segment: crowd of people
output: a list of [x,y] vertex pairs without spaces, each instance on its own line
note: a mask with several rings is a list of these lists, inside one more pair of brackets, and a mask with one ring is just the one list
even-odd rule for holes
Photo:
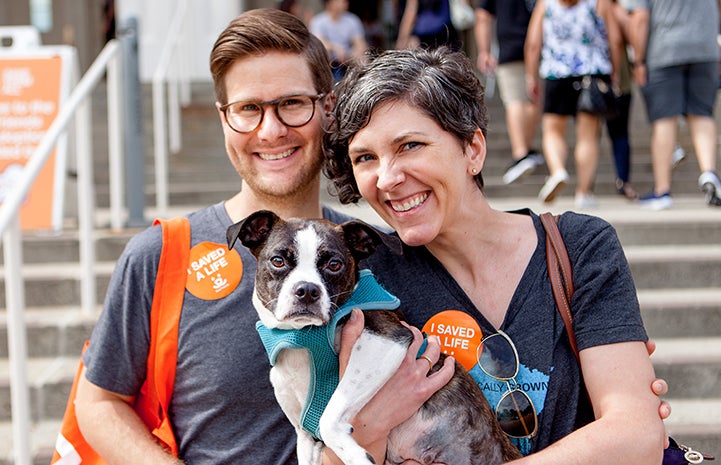
[[[432,335],[441,322],[476,336],[457,354],[494,407],[504,390],[523,389],[532,404],[536,429],[512,440],[524,455],[517,463],[586,463],[660,464],[665,438],[662,420],[671,412],[658,397],[666,392],[666,382],[656,379],[648,354],[653,348],[646,335],[630,270],[613,227],[599,218],[567,211],[557,221],[573,265],[575,292],[571,305],[579,355],[577,359],[556,307],[546,265],[546,234],[537,213],[530,210],[505,212],[492,209],[484,193],[483,167],[489,154],[484,89],[469,57],[451,43],[432,48],[418,46],[387,50],[370,59],[355,59],[337,83],[326,48],[328,38],[315,37],[299,17],[276,9],[255,9],[233,19],[214,44],[209,61],[227,155],[243,183],[237,195],[190,214],[191,249],[225,247],[227,227],[260,209],[272,210],[281,217],[325,218],[338,223],[350,218],[320,203],[321,171],[326,174],[343,204],[365,199],[405,243],[403,256],[391,255],[382,247],[367,263],[383,286],[398,296],[416,338],[399,370],[354,419],[353,436],[381,464],[390,432],[449,380],[454,368],[450,357],[436,373],[428,374],[428,362],[435,363],[441,351],[441,339],[430,336],[419,360],[422,332]],[[133,237],[115,267],[102,312],[83,358],[85,365],[73,406],[86,441],[111,464],[248,463],[295,464],[295,432],[276,402],[268,377],[269,363],[254,326],[258,316],[252,305],[256,261],[239,243],[226,252],[237,259],[235,284],[221,296],[185,291],[177,336],[177,364],[169,411],[179,454],[172,456],[156,442],[132,406],[145,381],[150,343],[150,312],[163,241],[162,229],[156,225]],[[503,104],[525,108],[527,99],[533,115],[520,127],[512,168],[538,154],[522,135],[542,117],[542,132],[573,113],[558,101],[539,106],[537,97],[574,94],[574,75],[561,60],[544,66],[542,57],[556,49],[545,43],[547,19],[569,14],[563,0],[539,0],[525,29],[543,42],[535,51],[541,62],[528,81],[530,46],[498,60],[482,58],[487,72],[506,67],[509,81]],[[516,374],[508,379],[494,378],[479,367],[485,337],[502,334],[516,353]],[[594,17],[611,23],[614,12],[610,0],[579,0],[585,10],[574,13],[577,27],[590,27]],[[610,51],[591,58],[581,68],[614,82],[618,79]],[[356,310],[343,330],[340,357],[343,367],[364,320]],[[649,35],[646,71],[635,62],[634,73],[649,80],[658,66]],[[698,181],[712,203],[721,191],[709,168]],[[421,17],[422,0],[408,2],[401,17]],[[545,151],[553,142],[542,142],[547,164],[557,170],[563,148],[551,159]],[[438,463],[427,455],[402,457],[403,463]],[[588,116],[589,131],[597,135],[600,121]],[[339,463],[331,451],[324,451],[323,464]],[[604,28],[597,26],[592,43],[602,43]],[[630,37],[637,58],[641,52],[640,38]],[[608,50],[616,39],[609,26]],[[523,98],[519,85],[531,91]],[[653,13],[646,24],[653,31]]]
[[[716,38],[719,27],[718,2],[705,0],[696,8],[685,2],[647,0],[467,0],[477,13],[473,31],[456,30],[451,17],[451,2],[447,0],[401,0],[393,2],[395,23],[381,48],[403,49],[444,45],[463,51],[476,59],[476,71],[493,78],[503,104],[510,146],[509,163],[502,176],[503,184],[512,184],[545,166],[549,174],[537,197],[544,202],[552,202],[571,180],[566,164],[569,150],[566,134],[570,119],[574,121],[573,156],[574,163],[575,205],[576,209],[594,209],[598,204],[594,191],[600,154],[600,138],[606,127],[615,169],[615,185],[617,193],[644,208],[660,210],[672,207],[671,184],[672,171],[685,157],[685,151],[677,141],[678,122],[683,119],[687,124],[700,170],[698,185],[709,206],[721,206],[721,182],[718,178],[716,136],[713,111],[719,80],[719,52]],[[333,57],[346,56],[346,63],[362,60],[368,46],[358,38],[358,26],[340,28],[352,17],[356,25],[370,26],[349,11],[348,0],[328,0],[325,11],[308,20],[312,32],[320,37]],[[653,180],[652,191],[641,196],[632,183],[631,140],[629,124],[633,94],[636,88],[643,97],[652,133],[650,142]],[[601,76],[616,93],[615,115],[602,117],[576,109],[585,76]],[[344,18],[329,22],[344,31],[344,38],[333,41],[315,25],[321,17],[327,17],[329,8],[341,11]],[[693,32],[688,29],[692,23],[682,18],[704,18]],[[333,67],[339,80],[347,66],[342,61]],[[541,141],[540,148],[533,145],[539,132]],[[668,34],[656,32],[661,28],[668,28]],[[530,21],[535,10],[537,21]]]

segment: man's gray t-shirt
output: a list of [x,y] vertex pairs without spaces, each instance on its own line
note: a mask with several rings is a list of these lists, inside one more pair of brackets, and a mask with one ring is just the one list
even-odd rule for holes
[[621,5],[628,11],[646,7],[649,11],[649,28],[647,48],[645,59],[648,69],[694,63],[715,62],[719,61],[719,48],[717,42],[717,35],[719,31],[719,13],[717,0],[620,0]]
[[[538,216],[526,210],[517,213],[531,215],[536,229],[538,244],[511,300],[503,323],[499,329],[508,334],[518,350],[520,365],[515,381],[532,400],[539,416],[539,434],[532,440],[514,441],[525,455],[547,447],[593,419],[593,413],[583,389],[579,367],[569,344],[563,321],[556,307],[548,274],[545,249],[546,234]],[[481,338],[496,332],[447,271],[425,248],[404,246],[403,256],[395,256],[383,248],[365,262],[385,288],[400,298],[401,308],[410,324],[440,337],[444,352],[451,354],[467,368],[493,407],[507,390],[506,384],[488,376],[478,366],[477,351]],[[559,226],[572,263],[575,292],[571,303],[578,349],[626,341],[645,341],[647,336],[642,323],[635,289],[628,265],[614,229],[607,222],[592,216],[566,213],[560,218]]]
[[[233,253],[227,250],[226,230],[233,223],[220,203],[189,215],[191,226],[191,262],[179,329],[177,371],[170,412],[181,458],[190,464],[228,464],[232,463],[295,464],[296,434],[278,405],[269,378],[269,361],[255,328],[258,317],[251,301],[257,261],[244,246],[236,242]],[[92,335],[90,347],[83,357],[88,368],[87,377],[91,382],[107,390],[124,395],[136,395],[145,378],[149,338],[149,317],[162,242],[160,227],[151,227],[132,238],[117,263],[110,284],[103,311]],[[334,222],[343,222],[350,218],[325,207],[324,216]]]

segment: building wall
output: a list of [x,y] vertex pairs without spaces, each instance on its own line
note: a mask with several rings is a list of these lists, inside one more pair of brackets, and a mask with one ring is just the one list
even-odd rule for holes
[[[41,40],[43,45],[73,45],[77,47],[80,65],[83,71],[90,65],[104,45],[103,29],[104,23],[102,12],[102,5],[104,0],[51,0],[52,14],[52,28],[45,32],[41,32]],[[15,0],[9,1],[3,0],[0,4],[0,25],[31,25],[30,0]]]

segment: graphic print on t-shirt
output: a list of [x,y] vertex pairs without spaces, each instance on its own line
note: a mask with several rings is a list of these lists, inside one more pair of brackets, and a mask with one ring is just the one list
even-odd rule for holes
[[[484,334],[476,321],[467,313],[456,310],[445,310],[436,314],[427,321],[421,330],[429,335],[437,335],[440,339],[442,352],[448,355],[452,355],[462,366],[466,368],[480,388],[493,409],[509,388],[513,389],[517,387],[525,392],[532,401],[538,415],[542,412],[547,394],[550,375],[534,368],[529,367],[523,364],[523,360],[519,360],[518,375],[507,383],[489,376],[478,366],[478,349],[484,336],[490,335]],[[513,439],[512,440],[525,456],[530,453],[531,441],[524,439]]]
[[234,249],[228,250],[227,245],[210,242],[202,242],[192,247],[190,254],[190,261],[187,271],[188,275],[186,283],[187,290],[197,298],[205,300],[216,300],[227,296],[238,286],[243,274],[243,264],[239,255]]

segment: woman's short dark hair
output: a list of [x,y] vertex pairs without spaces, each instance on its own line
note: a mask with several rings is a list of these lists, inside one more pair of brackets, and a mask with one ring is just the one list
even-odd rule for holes
[[[471,142],[476,129],[480,128],[485,138],[487,130],[487,113],[484,101],[484,90],[468,57],[461,52],[455,52],[443,46],[435,49],[391,50],[381,53],[366,64],[352,69],[336,88],[337,99],[331,129],[325,137],[324,150],[325,161],[324,172],[333,183],[329,187],[342,203],[357,202],[361,197],[353,174],[348,152],[349,141],[368,124],[374,108],[381,103],[400,102],[412,105],[434,120],[445,130],[456,136],[464,147]],[[480,173],[474,178],[478,187],[483,190],[483,179]]]
[[210,57],[210,69],[213,80],[217,100],[222,104],[228,103],[224,78],[231,65],[238,59],[250,56],[259,56],[270,51],[286,52],[303,56],[308,64],[317,92],[327,94],[332,90],[333,78],[327,51],[319,39],[310,33],[306,26],[298,17],[274,8],[261,8],[246,11],[231,21],[215,42]]

